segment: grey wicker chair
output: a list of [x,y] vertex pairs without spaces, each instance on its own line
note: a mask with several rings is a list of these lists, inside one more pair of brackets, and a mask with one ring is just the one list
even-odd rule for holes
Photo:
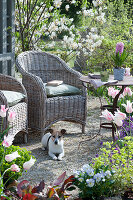
[[[27,143],[27,137],[28,129],[27,131],[28,126],[27,117],[27,94],[25,89],[23,85],[14,78],[13,77],[1,74],[0,75],[0,90],[4,90],[19,92],[24,94],[25,95],[24,99],[20,102],[10,107],[9,106],[6,98],[2,92],[3,91],[0,91],[0,105],[4,105],[9,108],[7,112],[14,111],[16,114],[15,120],[11,123],[9,125],[13,128],[9,129],[8,134],[10,134],[14,136],[19,132],[23,132],[24,134],[24,142]],[[8,125],[8,122],[6,118],[3,118],[4,120],[3,126],[3,130],[7,128]],[[0,118],[0,123],[1,125],[2,121]]]
[[[49,53],[37,51],[29,51],[21,53],[16,60],[16,65],[19,71],[22,75],[22,82],[24,86],[27,91],[28,99],[28,117],[29,127],[40,131],[42,136],[49,127],[53,124],[58,121],[67,121],[74,122],[78,123],[82,125],[82,134],[85,130],[86,116],[86,106],[87,92],[85,88],[83,87],[82,83],[79,79],[81,75],[79,72],[75,71],[67,66],[65,62],[55,55]],[[47,98],[45,86],[42,84],[52,80],[63,80],[64,83],[80,88],[82,91],[82,95],[64,96],[49,98]]]

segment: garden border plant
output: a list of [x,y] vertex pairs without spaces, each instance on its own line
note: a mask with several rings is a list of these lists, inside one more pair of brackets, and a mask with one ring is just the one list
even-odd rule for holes
[[[0,113],[0,117],[2,118],[1,123],[0,142],[0,152],[1,150],[0,159],[0,198],[3,199],[11,199],[4,193],[5,189],[9,184],[18,179],[18,177],[22,175],[22,171],[30,169],[33,164],[34,164],[35,160],[36,159],[32,158],[28,151],[24,149],[21,149],[12,145],[14,138],[14,136],[12,135],[8,135],[8,131],[12,125],[12,123],[14,120],[16,115],[15,112],[12,111],[8,113],[8,117],[7,114],[7,112],[8,108],[5,108],[5,105],[1,105]],[[6,130],[3,130],[3,121],[6,116],[9,124]]]

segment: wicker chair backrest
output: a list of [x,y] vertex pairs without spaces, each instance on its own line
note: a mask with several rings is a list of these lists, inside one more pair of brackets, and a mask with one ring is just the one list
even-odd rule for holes
[[[77,78],[77,71],[75,75],[75,73],[73,70],[68,67],[64,61],[55,55],[49,53],[37,51],[26,51],[28,52],[24,52],[18,56],[18,60],[21,67],[23,67],[24,70],[32,74],[39,76],[42,80],[45,83],[52,80],[63,80],[64,83],[73,85],[82,88],[82,84],[80,80],[78,79]],[[20,71],[21,73],[21,68]]]
[[66,76],[66,74],[68,71],[69,70],[65,69],[63,61],[56,56],[43,52],[38,52],[32,51],[34,52],[28,51],[30,52],[25,52],[21,61],[21,63],[24,69],[29,72],[40,77],[43,81],[43,82],[47,82],[51,80],[57,79],[58,80],[62,80],[62,77]]

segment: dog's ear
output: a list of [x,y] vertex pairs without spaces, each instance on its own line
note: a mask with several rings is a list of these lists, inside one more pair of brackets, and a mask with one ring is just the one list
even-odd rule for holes
[[53,133],[53,129],[48,129],[48,131],[52,134]]
[[66,133],[66,130],[65,129],[61,129],[61,133],[62,135]]

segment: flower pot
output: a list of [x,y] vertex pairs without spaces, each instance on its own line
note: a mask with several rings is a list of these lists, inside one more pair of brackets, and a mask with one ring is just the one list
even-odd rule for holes
[[125,71],[125,69],[123,68],[113,68],[114,76],[114,80],[122,81],[124,77]]

